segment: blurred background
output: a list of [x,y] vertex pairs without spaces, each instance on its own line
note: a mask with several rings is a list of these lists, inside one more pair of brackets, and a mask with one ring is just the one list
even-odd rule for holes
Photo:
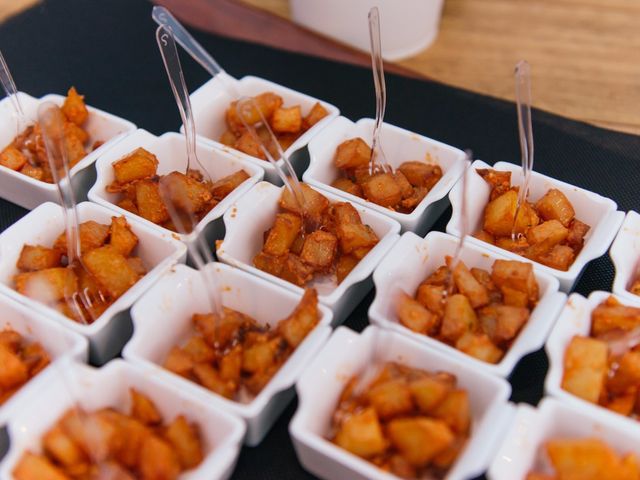
[[[567,117],[611,129],[640,134],[640,34],[640,0],[308,0],[157,0],[189,25],[210,32],[313,55],[364,65],[369,65],[369,56],[355,49],[348,36],[362,38],[359,32],[366,32],[366,16],[356,23],[348,15],[359,3],[381,5],[381,22],[385,41],[385,28],[395,28],[395,34],[387,32],[386,45],[403,33],[410,32],[423,37],[423,45],[416,43],[399,58],[395,55],[388,68],[395,73],[432,79],[454,86],[505,99],[513,100],[513,67],[518,60],[526,58],[532,66],[534,106]],[[37,7],[38,0],[0,0],[0,21],[27,8]],[[433,38],[425,38],[430,31],[437,35]],[[419,14],[407,14],[414,7]],[[339,29],[342,39],[334,36]]]

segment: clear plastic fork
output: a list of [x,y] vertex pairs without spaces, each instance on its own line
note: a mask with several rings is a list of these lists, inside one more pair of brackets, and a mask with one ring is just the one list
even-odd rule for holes
[[18,93],[15,83],[8,66],[0,50],[0,82],[13,107],[17,123],[16,128],[17,134],[20,134],[28,125],[30,123],[25,114]]

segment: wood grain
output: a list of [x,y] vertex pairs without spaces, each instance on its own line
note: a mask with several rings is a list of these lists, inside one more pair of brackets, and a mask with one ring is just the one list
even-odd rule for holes
[[[513,68],[518,59],[527,59],[532,66],[533,88],[533,102],[536,107],[571,118],[617,130],[640,134],[640,15],[640,0],[446,0],[439,37],[431,47],[415,56],[397,63],[401,66],[444,83],[505,99],[513,99]],[[241,0],[270,11],[282,17],[289,17],[288,0]]]
[[41,0],[0,0],[0,22],[5,20],[18,13],[24,10],[33,6]]

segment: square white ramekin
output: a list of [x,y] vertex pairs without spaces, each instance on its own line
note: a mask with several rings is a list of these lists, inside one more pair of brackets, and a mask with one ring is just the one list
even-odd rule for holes
[[[592,260],[601,256],[607,251],[617,232],[624,218],[624,213],[617,211],[617,204],[612,200],[589,191],[543,175],[534,171],[530,180],[530,198],[536,200],[543,196],[549,189],[554,188],[561,190],[572,204],[578,219],[586,223],[591,227],[585,238],[584,246],[569,269],[565,271],[551,268],[536,262],[531,262],[541,271],[555,276],[560,282],[560,291],[569,292],[576,283],[587,264]],[[485,207],[489,200],[490,186],[476,171],[477,168],[489,168],[512,172],[512,185],[521,184],[522,178],[521,167],[505,162],[498,162],[492,167],[479,159],[471,165],[471,171],[467,179],[467,194],[469,198],[467,214],[469,228],[471,233],[478,231],[482,226]],[[462,182],[459,181],[452,190],[449,196],[452,206],[452,216],[446,228],[447,233],[460,237]],[[488,249],[513,259],[522,259],[523,257],[470,236],[468,240],[473,243],[485,245]]]
[[[168,273],[137,302],[132,309],[134,335],[123,351],[123,357],[127,360],[145,367],[156,377],[173,384],[178,388],[243,419],[247,425],[246,445],[254,446],[260,443],[280,414],[294,396],[294,385],[309,362],[326,341],[331,332],[331,311],[319,303],[320,321],[260,393],[249,403],[236,402],[218,395],[195,383],[164,369],[162,365],[172,347],[177,345],[195,333],[191,319],[193,313],[205,313],[211,310],[201,275],[198,271],[180,264]],[[275,327],[278,321],[287,317],[299,302],[302,296],[238,269],[219,263],[209,264],[207,268],[213,268],[221,289],[222,301],[225,306],[249,315],[261,324],[269,324]]]
[[[24,385],[0,407],[0,428],[12,417],[33,394],[46,371],[51,368],[53,364],[69,358],[82,362],[86,361],[88,356],[88,342],[84,337],[61,326],[47,318],[35,312],[8,296],[0,295],[0,307],[2,311],[2,317],[0,321],[0,331],[9,328],[19,333],[29,342],[39,342],[48,353],[51,363]],[[9,446],[4,444],[6,440],[0,434],[0,459],[2,456],[2,452]]]
[[475,477],[484,471],[492,458],[494,449],[513,414],[513,406],[507,402],[512,388],[505,380],[477,369],[397,333],[371,326],[359,334],[344,327],[337,329],[298,382],[296,386],[299,398],[298,409],[290,424],[289,429],[298,458],[306,469],[323,479],[391,480],[398,478],[381,470],[367,461],[342,449],[328,440],[326,436],[329,431],[331,418],[343,389],[352,376],[364,370],[373,360],[377,362],[396,361],[411,367],[452,373],[457,376],[459,387],[468,391],[472,416],[471,437],[446,477],[447,480],[461,480]]
[[[540,348],[543,344],[554,322],[565,304],[566,295],[558,291],[559,283],[555,277],[533,269],[540,289],[540,300],[526,324],[516,338],[511,347],[499,363],[491,364],[472,357],[434,338],[414,332],[400,323],[397,317],[394,300],[401,291],[413,296],[422,281],[440,266],[445,264],[445,255],[455,256],[458,241],[456,237],[440,232],[431,232],[423,239],[409,232],[404,234],[378,266],[373,275],[376,292],[376,296],[369,309],[369,317],[372,323],[381,327],[407,335],[428,346],[438,349],[451,356],[485,371],[503,377],[508,377],[517,363],[523,356]],[[490,271],[495,260],[505,258],[479,245],[465,242],[460,258],[469,268],[476,267]]]
[[[141,146],[158,157],[158,174],[163,175],[175,171],[184,172],[187,166],[185,137],[181,134],[170,132],[158,137],[142,129],[138,129],[99,158],[96,164],[97,178],[88,195],[89,200],[104,206],[117,212],[121,215],[133,216],[142,223],[163,233],[176,234],[183,242],[188,236],[174,232],[121,208],[116,205],[119,194],[109,193],[105,189],[114,179],[112,164]],[[207,214],[197,225],[196,231],[204,235],[209,242],[221,238],[224,231],[221,217],[234,201],[264,177],[264,171],[253,163],[239,158],[211,145],[198,142],[196,148],[198,158],[213,177],[214,181],[242,169],[249,173],[249,178],[236,188]],[[196,164],[191,168],[199,168]]]
[[[139,296],[156,282],[160,276],[174,264],[183,261],[186,257],[186,246],[168,234],[163,234],[140,223],[128,216],[127,219],[133,231],[139,238],[139,244],[134,251],[135,255],[140,257],[149,269],[148,273],[105,310],[103,314],[90,325],[79,324],[53,309],[16,291],[13,286],[13,276],[18,273],[16,263],[24,244],[51,246],[60,233],[64,231],[63,209],[54,203],[45,203],[31,212],[0,234],[0,291],[60,324],[86,337],[90,344],[90,356],[92,363],[100,364],[104,363],[118,353],[131,334],[131,324],[128,318],[128,310]],[[114,212],[94,203],[85,202],[78,205],[79,222],[94,220],[103,224],[110,225],[112,216],[117,216]]]
[[333,161],[336,149],[342,142],[358,136],[370,143],[375,120],[367,118],[361,119],[354,123],[345,117],[339,116],[309,142],[310,165],[302,177],[306,183],[344,198],[350,202],[362,205],[392,218],[401,224],[403,231],[412,231],[423,236],[443,212],[448,204],[447,194],[462,175],[466,166],[465,155],[463,151],[440,142],[390,124],[383,123],[381,131],[381,144],[387,161],[394,169],[407,161],[421,161],[438,164],[442,168],[443,176],[411,213],[396,212],[331,186],[332,182],[338,178],[339,172]]
[[573,405],[568,405],[547,396],[539,405],[537,409],[527,404],[518,405],[515,416],[510,423],[509,429],[505,432],[502,444],[497,451],[487,473],[488,478],[492,480],[505,480],[524,479],[529,471],[544,465],[541,461],[545,454],[542,447],[546,441],[557,439],[599,438],[622,455],[631,452],[640,455],[640,429],[609,422],[607,418]]
[[621,297],[632,302],[636,302],[640,301],[640,296],[634,294],[629,290],[638,275],[640,271],[640,214],[634,211],[629,211],[626,216],[618,233],[610,249],[609,254],[614,265],[615,269],[615,274],[612,291]]
[[[582,399],[566,391],[561,387],[564,370],[564,360],[566,348],[574,335],[589,336],[592,322],[591,313],[598,305],[612,295],[610,292],[594,291],[587,298],[575,293],[570,295],[566,304],[550,334],[545,347],[549,361],[549,369],[545,381],[545,390],[547,394],[555,397],[571,406],[602,414],[614,422],[621,422],[634,429],[638,429],[638,422],[634,420]],[[613,294],[616,299],[629,306],[640,307],[640,300],[631,301]]]
[[[88,154],[71,169],[70,173],[73,178],[72,185],[79,201],[85,198],[94,178],[90,167],[94,161],[119,141],[136,128],[134,124],[124,119],[87,105],[89,116],[87,121],[83,128],[89,133],[91,141],[106,141],[103,145]],[[30,210],[47,201],[58,203],[58,193],[56,185],[37,180],[21,173],[0,165],[0,196],[18,205]],[[16,136],[16,120],[14,111],[9,98],[4,98],[0,103],[0,150],[4,149]],[[20,92],[19,97],[27,118],[36,122],[38,108],[41,103],[49,101],[61,106],[66,97],[59,95],[50,94],[38,99],[24,93]]]
[[68,409],[79,406],[88,411],[111,407],[121,412],[128,413],[131,405],[129,389],[133,388],[146,395],[153,401],[166,422],[172,421],[177,415],[184,414],[188,421],[197,424],[203,441],[204,459],[200,465],[179,477],[185,480],[201,480],[226,479],[230,477],[236,463],[245,429],[244,424],[237,418],[205,402],[186,393],[169,383],[163,382],[143,369],[121,360],[114,360],[100,370],[69,361],[47,371],[47,380],[40,383],[37,396],[32,396],[21,411],[11,418],[8,425],[11,446],[0,468],[0,478],[10,478],[10,473],[25,451],[41,452],[41,437]]
[[[271,163],[246,154],[224,145],[218,141],[223,132],[227,129],[225,122],[225,112],[229,107],[231,102],[237,99],[232,89],[236,89],[240,95],[253,96],[266,92],[272,92],[282,96],[285,108],[299,104],[305,116],[317,101],[328,111],[328,115],[299,137],[285,152],[289,157],[297,174],[302,175],[306,166],[300,157],[292,155],[307,145],[311,138],[326,126],[331,120],[339,115],[338,108],[328,103],[259,77],[249,76],[237,79],[223,72],[204,84],[195,91],[190,96],[197,134],[208,142],[216,145],[241,158],[247,159],[265,170],[265,180],[278,185],[282,184],[275,168]],[[283,160],[278,160],[279,166],[284,167]]]
[[[263,243],[263,233],[272,226],[279,207],[278,202],[284,187],[278,187],[266,182],[260,182],[235,203],[224,215],[226,231],[224,239],[217,247],[217,255],[221,261],[240,268],[298,293],[302,293],[303,289],[253,266],[253,258],[261,250]],[[381,240],[356,266],[340,284],[336,286],[335,281],[312,281],[308,286],[314,286],[318,291],[320,301],[333,311],[333,325],[340,324],[358,304],[372,286],[370,277],[374,269],[399,237],[400,226],[395,220],[361,206],[353,205],[358,211],[364,224],[369,224]],[[319,192],[332,202],[340,202],[345,200],[327,192]]]

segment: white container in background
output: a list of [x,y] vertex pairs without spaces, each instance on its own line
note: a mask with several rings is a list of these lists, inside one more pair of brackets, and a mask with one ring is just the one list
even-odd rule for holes
[[[247,424],[246,445],[254,446],[260,443],[280,414],[294,396],[293,385],[308,364],[330,335],[331,313],[328,308],[319,303],[320,320],[318,324],[307,336],[259,394],[250,403],[241,403],[227,399],[191,381],[169,371],[162,366],[171,348],[180,345],[196,332],[191,319],[194,313],[208,313],[211,309],[199,271],[179,264],[168,273],[137,302],[132,309],[134,335],[123,351],[123,357],[127,360],[146,367],[154,377],[173,384],[178,388],[243,419]],[[219,263],[212,263],[208,268],[214,268],[221,288],[222,301],[225,306],[250,316],[262,325],[268,324],[274,327],[291,313],[299,302],[302,296],[238,269]]]
[[[439,232],[431,232],[423,239],[410,232],[404,234],[387,255],[376,269],[373,276],[376,292],[376,296],[369,309],[369,316],[372,323],[379,326],[411,337],[427,346],[440,350],[454,358],[490,373],[503,377],[508,377],[519,360],[527,354],[537,350],[541,347],[566,301],[566,295],[558,291],[559,283],[554,276],[533,270],[540,289],[540,299],[527,321],[500,362],[491,364],[475,358],[435,338],[412,331],[400,323],[396,313],[396,299],[401,290],[413,297],[421,282],[439,267],[445,264],[445,256],[455,256],[458,240],[453,236]],[[460,259],[470,268],[477,267],[490,271],[495,259],[504,259],[504,257],[478,245],[465,242]]]
[[345,327],[337,329],[298,382],[296,386],[299,398],[298,408],[289,428],[298,459],[307,470],[323,479],[338,480],[390,480],[399,478],[378,468],[371,463],[345,450],[328,440],[332,417],[343,389],[353,376],[361,372],[373,361],[383,363],[391,360],[415,368],[453,373],[457,377],[458,387],[467,391],[469,396],[472,420],[469,440],[445,478],[449,480],[461,480],[475,477],[484,471],[493,457],[494,451],[513,414],[512,405],[507,402],[512,388],[505,380],[482,371],[398,333],[371,326],[359,334]]
[[[18,333],[29,343],[39,343],[47,353],[50,359],[50,364],[26,383],[4,403],[0,407],[0,428],[16,412],[20,411],[24,402],[31,396],[37,384],[49,368],[56,368],[51,365],[66,358],[70,358],[84,363],[88,357],[88,343],[86,339],[77,333],[65,328],[6,295],[0,295],[0,332],[8,328]],[[0,436],[0,453],[3,449],[2,440]]]
[[610,249],[609,254],[614,265],[615,269],[615,274],[612,291],[620,297],[633,302],[640,302],[640,296],[633,294],[629,289],[637,278],[640,271],[640,214],[634,211],[629,211],[626,216],[622,225]]
[[610,446],[620,457],[630,452],[640,457],[640,429],[608,422],[607,418],[573,405],[567,405],[553,398],[545,397],[537,408],[524,404],[518,405],[516,413],[504,435],[502,444],[496,452],[487,474],[489,480],[507,480],[524,479],[528,473],[535,469],[537,472],[548,473],[539,469],[545,462],[541,460],[547,456],[543,445],[548,441],[553,440],[598,438]]
[[[560,290],[570,292],[588,263],[606,253],[623,221],[625,212],[617,211],[617,204],[612,200],[595,193],[533,171],[531,175],[529,187],[529,199],[536,201],[552,188],[560,190],[570,201],[575,211],[575,217],[590,226],[584,242],[584,246],[567,271],[558,270],[536,262],[532,262],[538,270],[555,276],[560,282]],[[471,171],[467,178],[467,191],[468,199],[467,220],[470,234],[478,231],[482,228],[485,208],[489,200],[491,187],[475,170],[486,168],[511,172],[511,185],[520,185],[522,181],[522,170],[520,166],[505,162],[498,162],[493,167],[480,160],[475,160],[471,166]],[[447,233],[460,237],[461,226],[462,182],[458,181],[449,195],[452,207],[452,216],[446,228]],[[466,241],[483,245],[490,250],[512,259],[526,260],[522,256],[482,241],[470,235]]]
[[331,183],[339,177],[340,171],[334,164],[336,148],[344,141],[361,136],[370,146],[374,120],[366,118],[353,122],[341,116],[334,120],[309,143],[310,164],[303,176],[304,181],[313,186],[342,197],[353,203],[362,205],[392,218],[401,224],[403,231],[413,231],[423,236],[448,206],[447,194],[462,175],[465,165],[465,153],[461,150],[404,129],[386,123],[382,123],[381,136],[381,144],[388,164],[395,168],[407,161],[422,161],[428,164],[438,164],[443,172],[443,176],[411,213],[396,212],[331,186]]
[[72,361],[50,370],[45,381],[40,384],[38,397],[34,395],[21,411],[12,417],[8,425],[11,446],[0,468],[0,478],[7,479],[25,451],[42,452],[41,438],[62,416],[67,410],[79,406],[89,412],[109,407],[126,414],[130,412],[130,389],[132,388],[149,397],[157,407],[165,423],[169,423],[179,415],[184,415],[188,422],[197,424],[203,444],[204,458],[198,466],[180,475],[180,480],[211,480],[226,479],[231,476],[236,463],[245,429],[241,420],[199,399],[187,394],[171,384],[162,381],[140,368],[121,360],[115,360],[98,370]]
[[593,310],[610,296],[612,296],[622,303],[632,307],[640,308],[640,299],[632,301],[604,291],[593,291],[587,299],[578,294],[571,294],[548,339],[545,347],[549,361],[549,369],[545,381],[545,392],[572,406],[603,415],[613,422],[622,422],[629,428],[639,429],[637,420],[616,413],[602,406],[585,400],[567,391],[562,388],[562,381],[564,373],[564,361],[566,349],[574,336],[590,336],[592,320],[591,315]]
[[[323,106],[329,114],[295,140],[285,151],[298,175],[301,176],[305,169],[304,157],[293,154],[306,146],[310,140],[334,118],[340,114],[338,108],[328,103],[264,79],[252,76],[246,76],[238,80],[223,72],[207,82],[193,92],[190,96],[197,134],[202,140],[220,147],[236,157],[250,161],[265,170],[265,180],[278,185],[282,185],[276,169],[268,160],[262,160],[219,143],[220,136],[228,129],[225,122],[225,112],[236,99],[234,89],[242,96],[254,96],[266,92],[272,92],[283,97],[283,107],[287,108],[297,105],[301,107],[303,118],[318,101]],[[284,168],[283,160],[278,160],[279,167]]]
[[[132,216],[149,227],[165,234],[174,234],[183,241],[187,236],[172,231],[121,208],[115,204],[124,194],[106,192],[106,188],[115,178],[112,164],[140,147],[152,152],[158,159],[158,174],[163,175],[176,171],[185,173],[187,164],[185,138],[182,134],[170,132],[158,137],[142,129],[138,129],[99,158],[96,163],[97,181],[88,193],[89,200],[113,210],[121,215]],[[206,230],[205,237],[210,240],[221,238],[223,233],[221,217],[231,204],[252,186],[263,178],[265,172],[254,164],[210,145],[199,142],[195,146],[198,158],[215,181],[242,169],[246,171],[250,177],[236,188],[202,218],[195,229],[199,232]],[[198,164],[189,166],[193,169],[199,169]]]
[[[95,150],[91,151],[70,170],[74,192],[79,200],[83,199],[92,185],[94,177],[89,167],[104,153],[129,133],[135,130],[136,126],[131,122],[87,105],[89,113],[88,119],[82,128],[88,132],[91,143],[98,141],[106,142]],[[0,196],[20,206],[30,210],[45,202],[59,202],[58,191],[55,183],[49,183],[37,180],[21,173],[0,165]],[[15,115],[10,98],[4,98],[0,103],[0,151],[10,144],[17,135]],[[52,94],[39,98],[35,98],[25,93],[19,92],[20,101],[27,119],[37,121],[38,107],[43,103],[49,101],[61,107],[66,97],[59,95]]]
[[438,33],[443,4],[442,0],[290,0],[291,13],[294,21],[325,36],[332,37],[355,48],[369,52],[370,48],[368,24],[368,13],[371,7],[377,6],[380,12],[381,45],[383,57],[387,60],[394,61],[409,57],[428,47],[435,39]]
[[[186,259],[186,246],[169,234],[163,234],[138,222],[129,216],[127,220],[133,232],[140,239],[132,255],[140,256],[149,272],[129,289],[111,305],[89,326],[74,321],[55,310],[35,300],[18,293],[14,288],[13,276],[19,273],[16,264],[24,244],[39,245],[51,247],[56,239],[65,229],[62,207],[52,203],[45,203],[28,214],[0,234],[0,292],[6,294],[56,322],[86,337],[90,343],[90,356],[93,364],[102,364],[117,354],[129,337],[131,326],[128,316],[128,311],[132,304],[167,270],[176,263]],[[78,205],[79,222],[91,220],[110,226],[112,216],[119,216],[107,208],[90,202],[85,202]]]
[[[224,216],[226,231],[224,239],[217,247],[217,256],[223,262],[235,266],[297,293],[302,293],[303,289],[287,281],[256,268],[253,264],[253,259],[262,249],[264,232],[271,228],[280,209],[279,200],[284,187],[278,187],[266,182],[260,182],[238,200]],[[399,237],[400,225],[394,220],[381,214],[358,205],[354,205],[364,224],[368,224],[378,236],[379,242],[355,267],[339,285],[326,279],[310,282],[307,286],[314,286],[318,291],[320,301],[333,311],[333,324],[337,325],[343,322],[372,286],[370,277],[374,269]],[[337,196],[326,192],[320,192],[332,203],[345,201]]]

